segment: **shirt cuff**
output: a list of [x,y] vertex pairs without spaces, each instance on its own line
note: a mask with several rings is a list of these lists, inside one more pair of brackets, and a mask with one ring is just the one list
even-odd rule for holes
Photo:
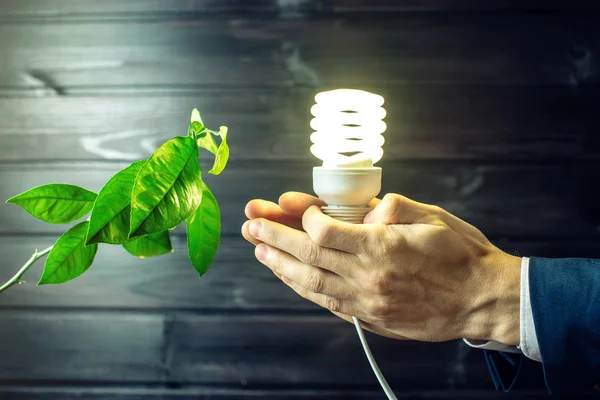
[[530,299],[529,282],[529,258],[525,257],[522,259],[521,272],[521,289],[520,312],[520,347],[524,355],[533,360],[540,362],[542,361],[534,323],[532,307]]
[[475,340],[463,339],[466,344],[473,348],[488,350],[498,351],[512,353],[522,353],[518,346],[506,345],[498,342],[492,341]]
[[521,266],[520,303],[520,345],[516,346],[507,345],[493,341],[487,341],[463,339],[465,343],[471,347],[480,349],[498,351],[512,353],[522,353],[527,357],[536,361],[542,362],[533,319],[533,314],[530,300],[529,285],[529,258],[523,257]]

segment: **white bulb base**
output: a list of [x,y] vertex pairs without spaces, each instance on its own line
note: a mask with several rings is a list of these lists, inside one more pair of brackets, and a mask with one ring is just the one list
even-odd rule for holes
[[358,168],[337,168],[313,167],[313,191],[329,206],[359,208],[366,208],[367,204],[381,192],[381,186],[382,170],[380,167]]
[[347,223],[356,224],[362,224],[364,221],[364,217],[373,209],[369,207],[345,206],[326,206],[321,208],[322,212],[327,215],[333,218]]

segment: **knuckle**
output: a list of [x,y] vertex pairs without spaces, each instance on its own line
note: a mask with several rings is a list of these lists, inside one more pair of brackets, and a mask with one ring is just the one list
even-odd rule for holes
[[400,195],[391,193],[389,193],[384,196],[383,200],[382,200],[392,212],[398,212],[402,206],[404,202],[404,197]]
[[383,201],[385,201],[389,203],[399,202],[401,200],[402,196],[398,194],[392,193],[388,193],[386,194],[385,194],[382,200]]
[[305,299],[308,299],[308,292],[306,289],[299,287],[294,287],[294,289],[298,295]]
[[385,319],[390,311],[390,306],[388,302],[381,299],[374,299],[369,302],[368,309],[371,315],[379,319]]
[[326,297],[324,301],[324,306],[329,310],[335,312],[339,312],[341,309],[340,302],[338,299],[331,297]]
[[282,270],[282,265],[283,261],[282,258],[282,254],[278,251],[272,249],[269,253],[268,264],[274,272],[281,274]]
[[311,238],[317,245],[322,246],[326,246],[330,242],[330,238],[333,233],[333,225],[327,223],[320,226],[316,229]]
[[315,264],[318,262],[319,258],[319,250],[317,246],[310,244],[312,245],[308,245],[301,247],[299,256],[300,256],[301,261],[308,264]]
[[275,243],[275,242],[277,238],[277,233],[274,229],[266,228],[265,226],[263,233],[263,241],[265,241],[267,243]]
[[311,292],[318,293],[322,291],[323,290],[324,282],[323,277],[321,273],[311,273],[307,278],[307,289],[311,291]]
[[445,210],[441,207],[437,205],[432,205],[430,208],[430,213],[438,217],[439,218],[443,217],[446,213],[446,210]]

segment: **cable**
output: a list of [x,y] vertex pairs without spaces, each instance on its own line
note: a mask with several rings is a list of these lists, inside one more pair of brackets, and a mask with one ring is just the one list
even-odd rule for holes
[[[397,398],[390,387],[378,366],[371,352],[359,320],[355,316],[351,316],[364,351],[366,356],[377,379],[386,395],[389,400],[397,400]],[[359,224],[363,222],[365,215],[372,209],[366,207],[358,209],[355,207],[341,207],[321,207],[322,211],[333,218],[350,223],[358,223],[353,220],[358,215]],[[339,216],[337,212],[341,212]]]
[[382,388],[389,400],[398,400],[386,380],[379,368],[371,352],[370,348],[368,344],[359,320],[353,316],[352,318],[365,353],[374,373]]

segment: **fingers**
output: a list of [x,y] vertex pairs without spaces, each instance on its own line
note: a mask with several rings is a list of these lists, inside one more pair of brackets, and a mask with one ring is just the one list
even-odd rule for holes
[[299,231],[277,223],[260,218],[250,222],[248,228],[251,235],[256,239],[271,246],[281,250],[295,257],[303,263],[323,268],[342,276],[350,276],[355,260],[352,255],[335,250],[319,246],[309,237],[307,233]]
[[264,244],[260,244],[255,250],[256,256],[259,261],[268,267],[279,277],[285,277],[296,283],[310,292],[322,294],[334,297],[338,299],[349,300],[353,298],[355,290],[351,285],[338,275],[326,270],[310,265],[301,262],[287,253]]
[[[286,225],[295,229],[302,230],[302,226],[301,219],[292,216],[284,212],[279,205],[268,201],[255,199],[251,201],[246,205],[245,212],[246,216],[250,219],[260,218],[264,218]],[[250,221],[246,221],[242,226],[241,231],[243,237],[252,244],[257,245],[261,242],[251,235],[248,228]]]
[[369,205],[374,208],[364,219],[364,224],[383,224],[387,225],[400,224],[425,224],[443,226],[445,225],[459,232],[464,232],[477,237],[483,241],[488,241],[486,237],[482,234],[480,230],[446,211],[438,206],[417,202],[400,195],[394,194],[388,194],[379,202],[375,198]]
[[430,205],[417,202],[397,194],[386,194],[379,204],[365,217],[364,222],[370,224],[406,224],[427,223],[436,217],[440,208]]
[[375,208],[381,201],[380,199],[376,198],[374,198],[369,202],[367,206],[371,208]]
[[256,246],[261,243],[260,240],[256,239],[250,232],[249,230],[249,226],[251,221],[246,221],[242,226],[241,232],[243,237],[249,242]]
[[326,206],[325,202],[323,200],[307,194],[298,192],[287,192],[280,196],[278,203],[282,210],[289,215],[301,219],[307,209],[314,205],[319,207]]
[[289,279],[282,275],[282,281],[302,297],[316,304],[333,312],[340,312],[346,314],[353,314],[353,309],[349,302],[326,295],[318,293],[311,292],[302,286]]
[[311,206],[304,214],[302,220],[303,227],[314,243],[320,246],[353,254],[359,254],[364,250],[369,248],[371,241],[372,233],[369,228],[359,224],[351,224],[340,221],[323,214],[321,210],[315,206]]
[[[250,220],[258,218],[264,218],[288,226],[297,230],[305,230],[302,226],[302,218],[305,212],[312,206],[321,207],[326,204],[320,199],[304,193],[296,192],[287,192],[280,196],[279,200],[279,204],[263,200],[253,200],[248,203],[245,209],[245,214]],[[251,235],[248,229],[249,223],[248,221],[243,224],[241,231],[244,238],[252,244],[256,245],[261,242]],[[375,207],[379,204],[381,200],[375,198],[369,203],[368,207]],[[349,249],[356,250],[352,244],[349,246],[345,246]]]
[[295,229],[302,229],[300,216],[296,217],[284,211],[278,204],[263,200],[252,200],[246,205],[245,212],[246,216],[250,219],[263,218],[289,226]]

